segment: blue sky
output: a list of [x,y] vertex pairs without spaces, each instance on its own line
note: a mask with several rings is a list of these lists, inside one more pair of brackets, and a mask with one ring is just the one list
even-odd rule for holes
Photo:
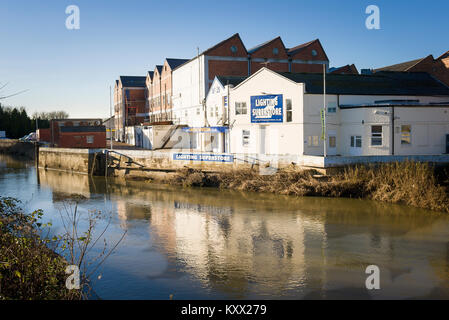
[[[5,105],[25,106],[29,112],[65,109],[72,117],[107,117],[109,113],[109,87],[119,75],[143,75],[157,64],[161,64],[165,57],[178,58],[191,58],[195,56],[197,47],[204,50],[238,31],[248,48],[280,35],[288,48],[318,38],[322,43],[333,67],[355,62],[358,69],[378,67],[423,57],[432,54],[436,57],[449,49],[447,33],[449,29],[449,0],[424,1],[381,0],[363,1],[344,0],[284,1],[242,1],[229,0],[225,1],[148,1],[62,0],[46,1],[0,0],[0,83],[10,83],[1,93],[6,94],[28,89],[25,93],[1,102]],[[81,30],[67,30],[65,26],[65,8],[73,3],[80,8]],[[368,30],[365,26],[365,8],[372,3],[380,8],[381,30]]]

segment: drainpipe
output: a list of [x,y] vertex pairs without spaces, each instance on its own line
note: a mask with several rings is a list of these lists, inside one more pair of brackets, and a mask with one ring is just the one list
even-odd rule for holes
[[395,155],[395,134],[394,130],[395,126],[394,124],[395,118],[395,111],[394,106],[392,106],[391,115],[391,139],[392,151],[392,155]]
[[227,82],[227,124],[228,128],[227,133],[227,142],[226,140],[227,146],[227,152],[229,153],[231,152],[230,137],[230,129],[231,131],[230,122],[230,90],[229,79]]
[[[162,87],[161,78],[161,74],[159,74],[159,86],[160,90],[159,91],[160,95],[159,98],[160,118],[162,121]],[[162,74],[162,71],[161,72]]]

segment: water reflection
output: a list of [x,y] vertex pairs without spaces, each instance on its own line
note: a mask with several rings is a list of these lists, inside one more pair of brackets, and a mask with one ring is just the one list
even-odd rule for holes
[[[94,204],[107,203],[113,210],[119,226],[128,230],[128,238],[110,264],[116,274],[122,272],[135,277],[135,282],[129,281],[114,298],[122,298],[125,290],[128,298],[148,297],[150,291],[159,288],[160,294],[154,293],[154,297],[166,297],[165,287],[176,287],[181,297],[252,298],[449,298],[449,219],[444,215],[407,207],[359,200],[314,198],[295,198],[284,196],[201,189],[183,189],[147,183],[96,178],[59,172],[39,170],[38,175],[41,187],[52,190],[52,201],[76,194],[81,195]],[[365,290],[365,268],[373,263],[381,268],[381,290],[374,292]]]

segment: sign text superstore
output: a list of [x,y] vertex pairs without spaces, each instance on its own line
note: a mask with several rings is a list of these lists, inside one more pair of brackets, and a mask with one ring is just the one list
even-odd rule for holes
[[218,162],[227,162],[231,163],[235,161],[233,155],[215,154],[190,154],[180,153],[176,153],[174,154],[173,155],[173,160],[192,161],[197,161]]
[[251,96],[251,123],[264,123],[279,122],[283,122],[283,95],[265,95],[261,96]]

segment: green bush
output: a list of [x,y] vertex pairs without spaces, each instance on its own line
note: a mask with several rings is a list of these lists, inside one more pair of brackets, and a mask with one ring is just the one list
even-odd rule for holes
[[64,299],[78,299],[80,294],[75,291],[69,291],[65,286],[66,277],[65,270],[67,262],[50,247],[57,246],[53,240],[42,238],[41,233],[47,225],[43,225],[39,222],[42,215],[42,210],[37,210],[29,214],[23,213],[19,205],[19,201],[12,198],[0,198],[0,300],[18,299],[23,300]]

